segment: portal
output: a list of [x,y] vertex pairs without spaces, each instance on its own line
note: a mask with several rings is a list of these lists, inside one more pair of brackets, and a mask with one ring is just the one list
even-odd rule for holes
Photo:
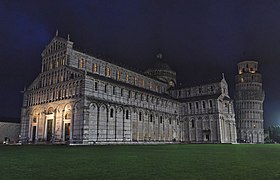
[[70,123],[65,123],[65,127],[64,128],[65,132],[64,137],[65,137],[65,141],[69,141],[70,139]]
[[51,141],[52,139],[52,124],[53,120],[51,119],[49,120],[47,120],[47,141]]
[[35,142],[36,136],[36,126],[33,126],[32,131],[32,142]]

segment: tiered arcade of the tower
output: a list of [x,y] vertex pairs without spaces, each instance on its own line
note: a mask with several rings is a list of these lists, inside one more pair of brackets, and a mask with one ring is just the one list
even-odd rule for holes
[[262,75],[258,71],[258,62],[254,61],[244,61],[239,63],[238,64],[238,74],[235,78],[235,104],[237,131],[237,138],[238,142],[245,143],[264,143],[264,131],[263,126],[264,122],[263,115],[263,111],[264,93],[262,85]]

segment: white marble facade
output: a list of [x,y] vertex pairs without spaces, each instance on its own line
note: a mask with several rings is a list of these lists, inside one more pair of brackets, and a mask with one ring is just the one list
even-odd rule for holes
[[237,133],[237,138],[238,142],[243,143],[264,143],[264,130],[263,123],[264,125],[263,110],[263,104],[265,96],[262,83],[262,76],[258,70],[258,62],[254,61],[243,61],[238,64],[238,73],[235,80],[236,82],[236,86],[235,107],[236,111]]
[[190,87],[184,87],[171,91],[173,97],[177,98],[181,104],[180,109],[180,115],[182,123],[181,125],[183,130],[182,135],[182,141],[190,143],[236,143],[236,128],[234,110],[233,100],[230,99],[228,92],[228,86],[223,74],[221,78],[211,83]]
[[[210,84],[187,88],[177,88],[176,83],[176,73],[162,60],[160,55],[156,61],[154,66],[142,73],[99,59],[75,49],[72,42],[56,35],[42,53],[42,71],[25,92],[24,97],[21,118],[21,136],[23,142],[31,141],[36,143],[43,142],[55,143],[60,142],[66,142],[80,144],[108,143],[167,142],[212,143],[236,143],[236,135],[232,102],[228,95],[227,85],[224,78]],[[191,103],[194,109],[188,108]],[[186,94],[189,90],[191,94]]]

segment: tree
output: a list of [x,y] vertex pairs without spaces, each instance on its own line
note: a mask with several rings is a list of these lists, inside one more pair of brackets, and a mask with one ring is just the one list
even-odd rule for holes
[[269,135],[270,139],[274,141],[275,142],[280,143],[280,126],[279,125],[277,126],[273,126],[269,127]]

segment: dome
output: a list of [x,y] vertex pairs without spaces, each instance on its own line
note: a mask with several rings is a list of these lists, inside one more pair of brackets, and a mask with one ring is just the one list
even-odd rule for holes
[[158,54],[157,57],[157,58],[154,62],[144,73],[149,76],[155,78],[164,82],[168,84],[169,87],[174,87],[176,84],[176,72],[172,70],[168,64],[162,60],[162,54]]
[[160,70],[173,71],[167,63],[162,61],[163,60],[156,60],[156,62],[148,69],[153,70]]
[[162,54],[159,54],[155,57],[157,57],[156,61],[148,68],[148,72],[149,70],[151,71],[158,70],[169,71],[173,71],[167,63],[162,60]]

